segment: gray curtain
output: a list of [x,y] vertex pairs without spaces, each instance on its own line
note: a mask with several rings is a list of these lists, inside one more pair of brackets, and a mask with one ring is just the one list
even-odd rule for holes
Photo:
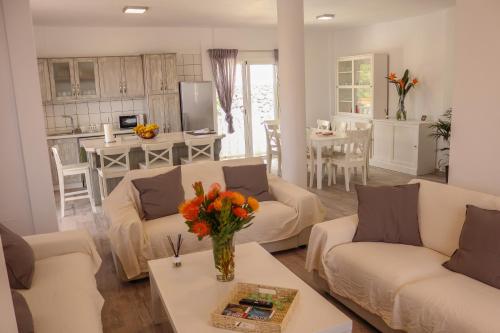
[[234,133],[233,120],[231,113],[232,100],[234,91],[236,67],[236,61],[238,50],[236,49],[209,49],[208,51],[211,62],[212,71],[215,84],[221,107],[225,113],[225,118],[228,125],[228,133]]

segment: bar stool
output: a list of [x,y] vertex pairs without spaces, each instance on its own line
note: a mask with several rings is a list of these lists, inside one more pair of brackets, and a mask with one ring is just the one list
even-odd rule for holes
[[107,183],[107,179],[119,178],[124,177],[126,173],[130,171],[130,164],[129,157],[130,147],[118,147],[116,148],[105,148],[99,149],[95,152],[100,156],[100,168],[97,169],[99,178],[100,191],[102,200],[108,195]]
[[154,143],[142,144],[142,148],[145,153],[145,163],[139,163],[139,167],[142,169],[148,169],[161,167],[172,166],[173,164],[173,157],[172,153],[173,143],[171,142],[163,142],[161,143]]
[[[92,210],[95,214],[96,211],[95,204],[93,199],[90,178],[90,169],[88,163],[83,163],[64,165],[62,164],[59,153],[59,147],[56,145],[51,147],[55,162],[58,175],[58,179],[60,195],[61,218],[65,216],[65,202],[82,199],[89,199],[91,204]],[[65,187],[64,176],[84,175],[85,179],[86,189],[78,191],[74,191],[66,193]]]
[[188,158],[181,158],[181,164],[188,164],[203,161],[214,160],[214,146],[215,140],[214,136],[209,138],[201,138],[185,140],[185,144],[187,145],[188,149]]

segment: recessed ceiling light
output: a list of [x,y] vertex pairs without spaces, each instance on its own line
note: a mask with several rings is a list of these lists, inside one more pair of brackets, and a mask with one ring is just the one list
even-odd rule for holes
[[142,6],[127,6],[123,8],[123,12],[127,14],[144,14],[148,9],[148,7]]
[[324,21],[331,20],[335,17],[335,14],[321,14],[323,15],[319,15],[315,18],[318,20]]

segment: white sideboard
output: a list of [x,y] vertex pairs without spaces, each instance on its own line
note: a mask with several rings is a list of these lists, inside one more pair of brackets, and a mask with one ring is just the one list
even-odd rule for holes
[[380,119],[373,119],[373,155],[370,161],[370,165],[414,175],[422,175],[434,172],[436,168],[436,141],[429,135],[433,132],[428,126],[432,123],[417,121],[403,121]]

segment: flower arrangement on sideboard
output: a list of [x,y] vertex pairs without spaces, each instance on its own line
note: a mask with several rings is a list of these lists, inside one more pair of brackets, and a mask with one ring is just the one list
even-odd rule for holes
[[417,85],[420,81],[416,78],[412,78],[410,81],[410,74],[408,69],[406,69],[401,79],[398,79],[397,75],[391,72],[387,78],[389,82],[394,84],[397,90],[399,98],[398,105],[398,109],[396,114],[397,120],[407,120],[407,112],[405,108],[405,99],[410,90]]

